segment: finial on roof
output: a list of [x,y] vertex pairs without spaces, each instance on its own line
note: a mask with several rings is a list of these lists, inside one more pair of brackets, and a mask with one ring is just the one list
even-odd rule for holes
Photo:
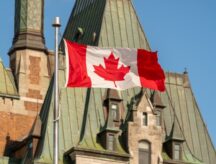
[[95,32],[93,32],[92,37],[92,41],[95,43],[97,35],[97,33]]
[[184,70],[185,68],[184,73],[184,74],[188,74],[187,68],[185,66]]
[[83,28],[79,27],[78,26],[77,30],[82,36],[84,33],[84,32]]
[[0,62],[2,62],[2,58],[0,56]]

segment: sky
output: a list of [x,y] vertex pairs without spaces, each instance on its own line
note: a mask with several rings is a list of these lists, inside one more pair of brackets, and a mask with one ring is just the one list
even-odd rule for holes
[[[216,144],[216,110],[215,106],[216,98],[216,46],[216,0],[136,0],[132,0],[149,42],[152,50],[157,50],[159,54],[159,62],[166,71],[183,73],[182,72],[187,68],[193,91],[212,140],[215,146]],[[44,30],[46,41],[46,46],[50,49],[54,50],[54,31],[52,23],[56,15],[61,18],[61,33],[63,33],[73,7],[74,0],[45,0],[45,23]],[[12,44],[14,25],[14,4],[15,0],[2,0],[0,3],[0,58],[2,58],[6,67],[8,67],[9,59],[7,53]]]

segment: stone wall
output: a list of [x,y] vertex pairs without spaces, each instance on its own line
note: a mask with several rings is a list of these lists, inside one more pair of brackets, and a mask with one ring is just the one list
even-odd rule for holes
[[98,154],[92,155],[78,154],[79,155],[75,154],[77,155],[73,155],[74,160],[75,158],[76,164],[129,164],[129,161],[125,161],[118,157],[112,158],[108,156],[103,155],[103,156]]
[[76,164],[128,164],[128,162],[121,161],[117,160],[114,160],[106,158],[107,159],[103,158],[94,157],[84,156],[77,156]]
[[[143,95],[142,99],[139,104],[136,110],[133,111],[133,121],[129,122],[128,127],[128,134],[127,138],[128,142],[128,146],[129,152],[131,156],[130,161],[131,164],[138,164],[139,158],[139,146],[138,148],[139,141],[147,141],[149,142],[151,146],[150,150],[151,154],[151,163],[153,164],[157,164],[159,160],[161,163],[162,161],[161,153],[162,149],[162,127],[160,126],[156,126],[156,116],[153,111],[153,108],[147,96]],[[148,124],[147,126],[143,126],[142,121],[143,112],[146,112],[148,116]]]
[[41,105],[46,94],[48,86],[50,79],[50,68],[48,62],[47,54],[43,52],[34,50],[23,49],[25,50],[18,50],[16,51],[12,54],[10,56],[11,65],[10,66],[15,77],[15,80],[17,84],[18,88],[19,95],[28,102],[41,103]]

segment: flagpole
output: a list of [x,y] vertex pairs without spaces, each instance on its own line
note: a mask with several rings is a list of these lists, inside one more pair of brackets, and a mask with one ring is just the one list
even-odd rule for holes
[[58,80],[58,76],[59,78],[58,71],[58,67],[59,69],[58,63],[59,65],[58,58],[58,37],[59,29],[61,25],[60,22],[60,18],[58,17],[56,17],[53,24],[52,25],[55,29],[55,63],[54,80],[54,95],[55,93],[54,100],[54,115],[53,113],[54,118],[53,125],[53,133],[54,131],[53,140],[53,164],[58,164],[59,150],[59,97]]

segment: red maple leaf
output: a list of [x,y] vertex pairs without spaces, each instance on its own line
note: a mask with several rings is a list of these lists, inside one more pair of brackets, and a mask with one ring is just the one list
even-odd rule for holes
[[114,82],[115,87],[117,87],[115,82],[117,81],[122,81],[124,80],[124,76],[129,72],[130,68],[130,66],[125,67],[123,64],[120,68],[118,68],[119,58],[115,59],[115,58],[112,52],[108,58],[104,58],[105,68],[100,64],[101,65],[97,66],[93,65],[95,70],[94,72],[98,75],[106,80]]

